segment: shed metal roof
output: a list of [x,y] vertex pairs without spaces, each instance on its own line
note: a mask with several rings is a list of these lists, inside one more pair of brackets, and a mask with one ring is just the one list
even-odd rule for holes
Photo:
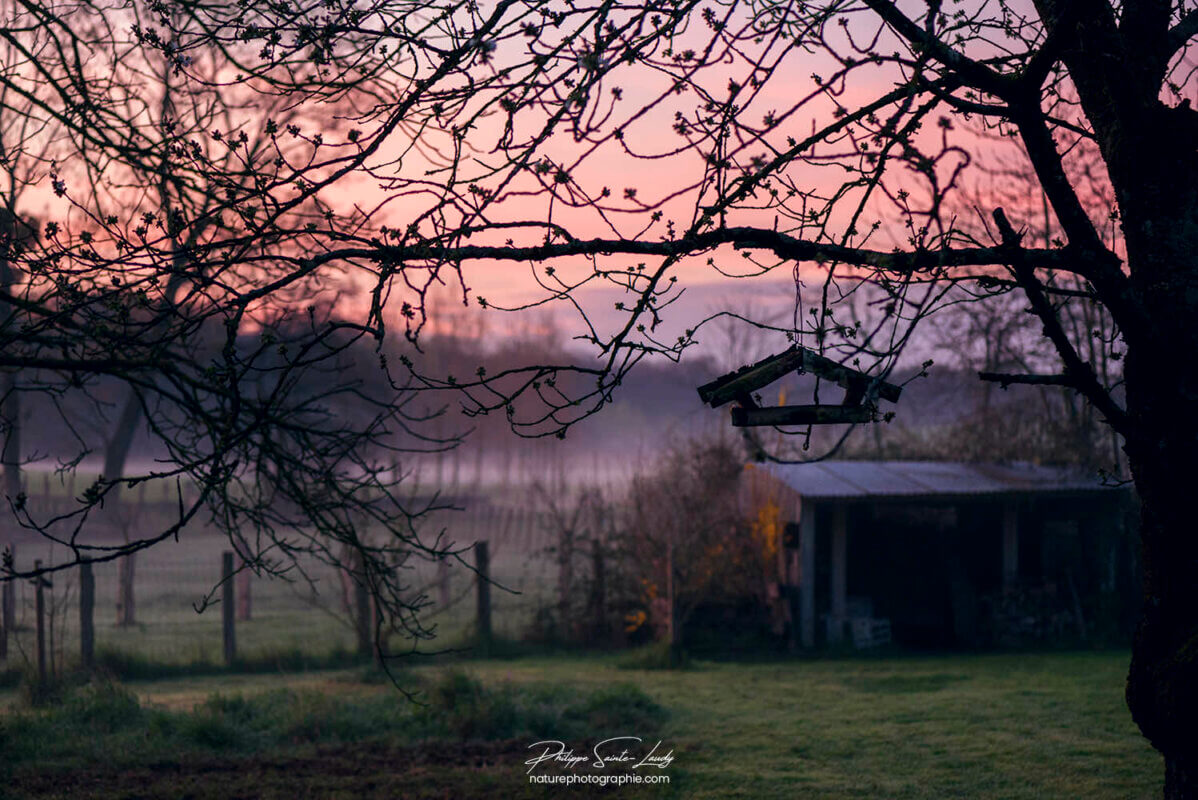
[[786,465],[771,464],[765,467],[771,474],[804,497],[812,499],[848,499],[873,497],[912,498],[922,496],[959,496],[1106,492],[1119,488],[1103,484],[1097,475],[1067,469],[1027,464],[1000,465],[947,462],[859,461],[827,461],[806,464]]

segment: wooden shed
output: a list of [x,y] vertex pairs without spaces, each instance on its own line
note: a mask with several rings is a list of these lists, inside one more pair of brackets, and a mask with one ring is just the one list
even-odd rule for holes
[[747,468],[746,499],[755,518],[774,514],[783,533],[778,555],[778,585],[770,594],[792,646],[809,649],[852,642],[860,648],[892,640],[903,646],[932,648],[1041,643],[1071,639],[1119,641],[1129,638],[1138,605],[1134,496],[1128,488],[1106,485],[1096,476],[1048,466],[920,462],[831,461],[796,465],[751,465]]

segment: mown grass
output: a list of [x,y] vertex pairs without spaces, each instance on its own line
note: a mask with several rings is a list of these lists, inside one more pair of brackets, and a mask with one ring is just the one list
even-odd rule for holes
[[569,659],[505,667],[479,665],[481,679],[565,683],[584,690],[609,681],[630,680],[672,713],[660,736],[678,752],[672,775],[680,796],[699,798],[916,798],[939,797],[1000,798],[1147,798],[1160,796],[1162,762],[1133,725],[1123,700],[1126,653],[1071,653],[814,660],[747,664],[702,662],[683,672],[584,667]]
[[[559,738],[584,749],[607,734],[660,738],[675,754],[667,796],[694,798],[1065,798],[1146,798],[1160,795],[1161,762],[1132,724],[1122,698],[1126,653],[1071,653],[766,661],[752,664],[698,662],[681,671],[627,669],[617,657],[564,657],[472,662],[461,672],[418,666],[403,673],[400,683],[417,691],[424,705],[411,705],[393,688],[356,670],[333,673],[318,687],[295,678],[261,675],[239,677],[239,691],[213,693],[218,677],[135,684],[136,700],[118,687],[89,689],[93,693],[49,711],[11,711],[0,725],[0,751],[21,771],[58,769],[114,760],[129,766],[158,759],[236,758],[334,742],[445,742],[437,752],[451,752],[470,741],[514,739],[517,747],[494,763],[425,768],[420,796],[559,797],[562,791],[527,785],[520,750],[538,738]],[[346,777],[344,796],[382,796]],[[644,796],[634,788],[621,787],[621,796]]]

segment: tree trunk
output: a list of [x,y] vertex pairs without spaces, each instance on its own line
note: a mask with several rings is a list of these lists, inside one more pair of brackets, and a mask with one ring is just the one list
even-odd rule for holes
[[[1198,203],[1189,203],[1190,212],[1178,216],[1158,215],[1151,252],[1128,251],[1140,303],[1154,311],[1150,329],[1127,332],[1128,350],[1125,372],[1130,429],[1125,450],[1141,503],[1141,561],[1143,569],[1143,607],[1134,640],[1127,685],[1127,703],[1143,734],[1166,759],[1166,798],[1198,798],[1198,542],[1194,522],[1194,466],[1198,461],[1198,418],[1193,410],[1198,402],[1198,327],[1192,321],[1198,317]],[[1184,208],[1181,197],[1165,198]]]
[[1198,543],[1193,535],[1192,504],[1184,491],[1192,474],[1184,469],[1171,477],[1166,466],[1170,460],[1167,456],[1149,463],[1133,461],[1133,470],[1141,495],[1141,540],[1144,575],[1144,604],[1135,636],[1127,686],[1127,701],[1133,717],[1145,736],[1166,759],[1166,798],[1198,798],[1198,682]]
[[[15,500],[21,491],[22,479],[20,459],[20,397],[16,390],[15,372],[7,371],[0,373],[0,394],[2,398],[2,414],[9,426],[0,453],[0,459],[2,463],[5,495]],[[8,658],[8,639],[11,633],[15,617],[14,602],[14,586],[11,580],[0,584],[0,661]],[[9,535],[6,542],[0,542],[0,554],[6,547],[15,552],[15,533],[20,529],[11,516],[5,515],[3,527]],[[7,266],[0,270],[0,276],[7,273]]]
[[21,398],[17,386],[15,371],[5,371],[0,376],[0,396],[2,396],[2,414],[7,425],[7,429],[0,458],[3,465],[5,494],[14,501],[22,491],[22,477],[20,431]]
[[[1134,639],[1126,690],[1128,706],[1143,734],[1166,759],[1165,797],[1198,799],[1198,542],[1194,522],[1194,467],[1198,460],[1198,324],[1198,147],[1198,114],[1187,103],[1171,108],[1158,100],[1155,79],[1141,80],[1151,59],[1136,59],[1137,70],[1121,72],[1119,87],[1111,86],[1105,69],[1114,61],[1094,60],[1092,55],[1079,50],[1065,56],[1075,77],[1084,110],[1092,123],[1118,200],[1128,271],[1127,289],[1106,285],[1103,299],[1117,315],[1127,309],[1120,323],[1126,348],[1124,375],[1126,394],[1125,452],[1141,505],[1140,537],[1143,574],[1143,606]],[[1136,95],[1143,99],[1137,107],[1128,104]]]
[[[15,371],[0,372],[0,414],[8,425],[0,451],[0,464],[3,470],[4,493],[14,502],[22,490],[22,477],[20,431],[20,421],[21,407]],[[0,661],[8,658],[8,641],[15,617],[14,602],[14,586],[11,580],[0,584]],[[3,529],[6,534],[6,542],[0,540],[0,554],[7,547],[15,551],[15,535],[20,528],[5,507],[0,513],[3,518]],[[0,285],[7,289],[11,280],[7,261],[0,260]]]
[[1198,763],[1180,758],[1165,757],[1165,777],[1164,796],[1165,800],[1181,800],[1198,797]]
[[[140,400],[134,391],[130,390],[126,396],[116,427],[106,447],[103,477],[107,480],[116,480],[124,474],[126,461],[141,418]],[[134,581],[136,569],[136,554],[131,553],[119,559],[117,610],[117,625],[123,627],[136,625],[136,610]],[[130,527],[135,523],[118,487],[106,497],[106,515],[120,530],[127,544],[130,540]]]
[[[0,456],[4,473],[4,491],[14,502],[22,490],[21,446],[20,433],[21,399],[18,389],[16,370],[7,370],[0,374],[0,412],[7,426]],[[17,281],[16,270],[11,267],[6,254],[0,252],[0,287],[7,292]],[[0,233],[6,240],[19,232],[19,224],[7,217],[0,217]]]

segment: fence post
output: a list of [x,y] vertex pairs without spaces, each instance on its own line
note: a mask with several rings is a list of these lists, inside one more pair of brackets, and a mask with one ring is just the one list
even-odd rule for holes
[[[47,581],[40,575],[35,575],[34,579],[35,587],[36,644],[37,658],[37,672],[39,691],[47,686],[46,661],[45,622],[44,588]],[[41,569],[42,564],[41,560],[35,560],[34,565],[35,572]]]
[[84,562],[80,567],[80,647],[82,667],[89,672],[94,666],[94,648],[95,644],[94,623],[95,588],[93,565],[89,562]]
[[[0,585],[0,659],[7,660],[8,638],[15,625],[15,583],[11,579]],[[8,553],[13,560],[13,564],[15,569],[15,545],[9,543],[8,548]]]
[[355,555],[355,604],[357,643],[358,654],[362,656],[369,656],[372,649],[372,637],[371,633],[372,619],[370,604],[370,599],[366,577],[365,558],[361,550],[356,550]]
[[475,551],[477,596],[477,644],[479,651],[484,657],[489,656],[492,642],[492,630],[489,569],[488,543],[484,541],[477,541],[474,547]]
[[225,550],[222,554],[222,621],[224,658],[227,665],[232,665],[236,657],[235,630],[234,556],[233,552]]

